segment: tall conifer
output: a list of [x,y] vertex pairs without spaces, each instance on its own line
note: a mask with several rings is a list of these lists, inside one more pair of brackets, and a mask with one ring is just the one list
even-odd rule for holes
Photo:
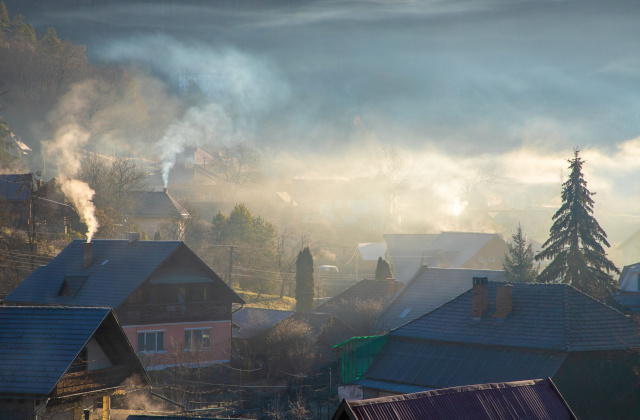
[[508,246],[508,252],[505,256],[503,267],[505,274],[506,281],[517,282],[534,282],[538,274],[538,268],[534,263],[534,254],[531,242],[527,244],[526,236],[524,235],[521,224],[519,223],[514,233],[512,233],[512,239]]
[[313,309],[314,285],[314,275],[313,258],[309,247],[306,247],[299,252],[296,262],[296,289],[295,293],[296,303],[296,312],[306,312]]
[[379,257],[376,268],[375,275],[375,279],[381,281],[385,280],[385,279],[393,277],[393,275],[389,264],[386,260],[381,257]]
[[592,215],[594,202],[592,198],[595,194],[589,191],[582,172],[583,161],[579,155],[579,149],[574,149],[574,159],[568,160],[571,172],[567,181],[563,183],[562,198],[562,205],[553,217],[554,222],[550,230],[550,237],[543,245],[543,249],[534,259],[539,260],[546,259],[552,261],[538,277],[538,282],[560,282],[569,284],[596,298],[606,298],[617,285],[611,273],[619,273],[617,267],[608,259],[603,246],[610,247],[606,234]]

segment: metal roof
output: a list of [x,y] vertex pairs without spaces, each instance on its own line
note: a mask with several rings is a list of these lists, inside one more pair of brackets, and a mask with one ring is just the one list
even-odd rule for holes
[[549,378],[516,382],[484,384],[452,388],[356,401],[342,401],[332,420],[432,420],[519,420],[526,419],[549,420],[568,420],[577,419]]
[[430,268],[423,265],[416,274],[385,308],[380,315],[376,323],[376,329],[380,331],[396,328],[440,306],[471,288],[473,277],[486,277],[491,281],[504,281],[504,272],[495,270],[464,269],[458,268]]
[[32,176],[29,172],[26,174],[0,174],[0,199],[8,201],[21,201],[29,199],[31,190]]
[[15,394],[24,394],[44,397],[50,393],[83,348],[110,312],[110,308],[30,307],[0,307],[0,395]]
[[535,378],[552,377],[564,361],[566,354],[512,349],[498,349],[472,346],[401,340],[391,337],[387,344],[378,355],[365,374],[366,379],[413,386],[425,389],[432,388],[442,388],[483,383],[525,380]]
[[[185,276],[208,277],[225,289],[229,300],[238,303],[245,302],[181,241],[158,241],[96,240],[92,241],[92,264],[83,270],[85,240],[74,240],[53,259],[48,265],[38,268],[19,285],[5,298],[5,302],[78,306],[103,306],[116,308],[128,298],[132,292],[151,276],[161,265],[168,266],[163,275],[171,276],[178,273]],[[60,296],[59,292],[64,279],[69,276],[83,276],[87,277],[75,296]]]
[[640,331],[633,321],[618,311],[565,284],[513,283],[513,308],[511,313],[504,321],[494,318],[496,307],[496,288],[499,283],[488,282],[489,309],[479,322],[472,319],[472,289],[438,308],[390,332],[390,336],[416,339],[481,345],[554,350],[559,351],[582,351],[640,348]]

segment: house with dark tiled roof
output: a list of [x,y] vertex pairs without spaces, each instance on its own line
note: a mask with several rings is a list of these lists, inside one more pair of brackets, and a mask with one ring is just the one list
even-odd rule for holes
[[416,393],[354,401],[343,400],[331,420],[505,420],[520,420],[525,419],[548,420],[578,420],[551,380],[547,379],[463,386]]
[[129,217],[132,222],[140,225],[140,229],[146,232],[150,236],[168,226],[176,225],[173,230],[179,237],[174,239],[182,240],[184,231],[184,224],[186,219],[190,216],[188,211],[176,200],[168,193],[168,189],[166,187],[161,191],[148,191],[134,192],[131,197],[135,204]]
[[356,331],[358,335],[367,335],[371,333],[371,329],[379,312],[381,311],[385,304],[391,300],[396,293],[401,288],[402,284],[394,279],[390,279],[382,281],[365,279],[350,287],[334,297],[318,306],[311,311],[314,313],[322,313],[334,315],[350,326]]
[[5,303],[19,305],[95,306],[113,308],[126,333],[147,369],[158,369],[179,364],[228,362],[230,358],[232,305],[245,303],[222,279],[181,241],[140,241],[134,233],[128,240],[95,240],[90,243],[80,240],[73,241],[47,265],[39,267],[5,298]]
[[640,323],[640,263],[624,266],[619,278],[619,292],[614,296],[614,300],[620,305],[622,310],[629,315],[638,323]]
[[433,268],[423,265],[409,281],[385,307],[378,317],[374,329],[379,332],[385,332],[398,327],[440,306],[470,289],[471,285],[469,279],[473,277],[486,277],[491,281],[505,281],[504,271],[492,270],[453,268]]
[[391,265],[395,278],[404,283],[408,282],[423,265],[436,268],[459,268],[501,270],[504,256],[508,250],[507,244],[499,234],[468,232],[443,232],[439,234],[387,234],[383,235],[387,244],[387,259]]
[[50,418],[72,411],[75,419],[84,409],[91,408],[97,397],[109,399],[114,392],[121,393],[151,384],[145,371],[111,309],[107,308],[63,307],[10,307],[0,306],[0,419]]
[[[487,281],[486,277],[475,277],[472,289],[426,314],[390,332],[377,355],[371,359],[368,369],[354,381],[364,389],[364,398],[484,383],[507,382],[551,377],[580,419],[630,418],[640,412],[640,389],[636,372],[640,365],[640,333],[636,324],[620,312],[565,284],[536,284],[516,283],[511,285]],[[343,366],[343,373],[354,370]]]

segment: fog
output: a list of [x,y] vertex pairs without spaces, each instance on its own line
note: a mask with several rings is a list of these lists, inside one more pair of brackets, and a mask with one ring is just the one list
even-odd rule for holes
[[[432,229],[491,229],[472,219],[455,219],[477,203],[502,209],[557,208],[561,183],[574,147],[583,150],[586,178],[592,191],[596,191],[596,216],[614,241],[623,241],[639,224],[636,215],[639,202],[637,181],[640,165],[640,57],[638,51],[640,3],[633,1],[418,1],[196,2],[99,2],[71,10],[34,8],[23,12],[39,33],[53,25],[61,38],[87,45],[87,53],[92,62],[136,64],[163,83],[167,91],[180,94],[186,80],[198,80],[207,99],[176,118],[154,144],[169,171],[174,157],[186,144],[217,145],[250,142],[273,152],[272,175],[280,178],[309,177],[353,178],[370,174],[375,148],[393,145],[406,157],[405,174],[412,186],[402,197],[406,203],[419,206]],[[481,197],[474,203],[469,196],[470,190]]]

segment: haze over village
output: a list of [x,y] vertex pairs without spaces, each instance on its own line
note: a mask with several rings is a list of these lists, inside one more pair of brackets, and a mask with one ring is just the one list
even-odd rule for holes
[[[640,4],[632,1],[352,1],[56,0],[4,0],[0,10],[0,418],[102,419],[195,418],[309,419],[393,419],[392,410],[407,410],[405,418],[499,418],[632,419],[640,414],[640,211],[640,59],[638,55]],[[495,400],[497,409],[478,406],[483,399]],[[419,410],[460,408],[439,415]]]

